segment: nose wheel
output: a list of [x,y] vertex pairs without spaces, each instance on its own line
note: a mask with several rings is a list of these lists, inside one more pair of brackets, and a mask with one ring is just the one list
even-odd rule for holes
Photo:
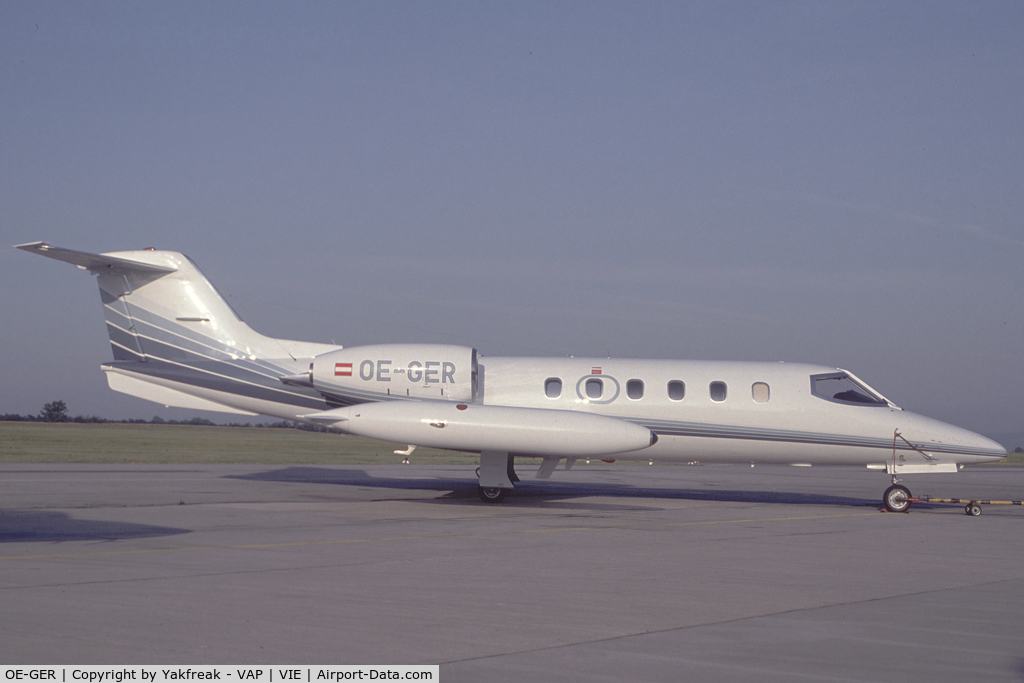
[[883,495],[883,503],[886,509],[890,512],[907,512],[911,504],[910,499],[911,497],[909,489],[899,484],[895,484],[886,489]]

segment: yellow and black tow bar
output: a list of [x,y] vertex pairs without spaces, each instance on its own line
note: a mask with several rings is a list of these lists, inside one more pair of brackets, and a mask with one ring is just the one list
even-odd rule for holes
[[981,505],[985,504],[990,505],[1024,505],[1024,501],[1016,500],[983,500],[952,498],[941,498],[935,497],[924,496],[920,497],[911,497],[906,500],[911,502],[961,504],[965,505],[964,509],[966,514],[972,516],[977,516],[981,514],[982,510]]

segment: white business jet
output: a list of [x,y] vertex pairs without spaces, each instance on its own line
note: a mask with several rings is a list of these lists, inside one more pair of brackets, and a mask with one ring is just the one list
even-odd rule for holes
[[342,432],[407,444],[480,453],[479,496],[485,502],[501,502],[516,482],[513,457],[542,458],[537,477],[548,478],[563,459],[568,470],[578,458],[633,459],[642,461],[811,465],[859,465],[889,473],[893,482],[882,497],[889,511],[906,511],[910,505],[910,491],[898,482],[900,473],[955,473],[959,465],[995,461],[1006,456],[1005,448],[983,436],[900,409],[849,371],[833,367],[788,363],[566,358],[486,357],[467,347],[431,344],[389,344],[351,347],[269,338],[246,326],[189,258],[177,252],[150,250],[90,254],[34,242],[16,248],[76,265],[97,275],[114,361],[102,365],[111,389],[169,406],[267,416],[323,425]]

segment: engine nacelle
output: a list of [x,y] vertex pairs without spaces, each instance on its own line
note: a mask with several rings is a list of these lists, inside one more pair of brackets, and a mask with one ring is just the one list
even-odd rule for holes
[[390,398],[424,398],[472,403],[476,396],[477,366],[477,352],[474,348],[436,344],[388,344],[351,347],[316,356],[311,366],[310,380],[314,388],[324,393],[365,401],[375,401]]

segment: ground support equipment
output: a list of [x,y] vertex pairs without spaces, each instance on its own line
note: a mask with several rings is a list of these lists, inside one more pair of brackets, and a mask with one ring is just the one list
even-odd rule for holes
[[908,502],[936,503],[949,504],[963,504],[966,515],[977,516],[981,514],[982,510],[981,505],[1024,505],[1024,501],[1000,500],[984,500],[953,498],[944,498],[924,496],[920,497],[912,497],[906,498]]

